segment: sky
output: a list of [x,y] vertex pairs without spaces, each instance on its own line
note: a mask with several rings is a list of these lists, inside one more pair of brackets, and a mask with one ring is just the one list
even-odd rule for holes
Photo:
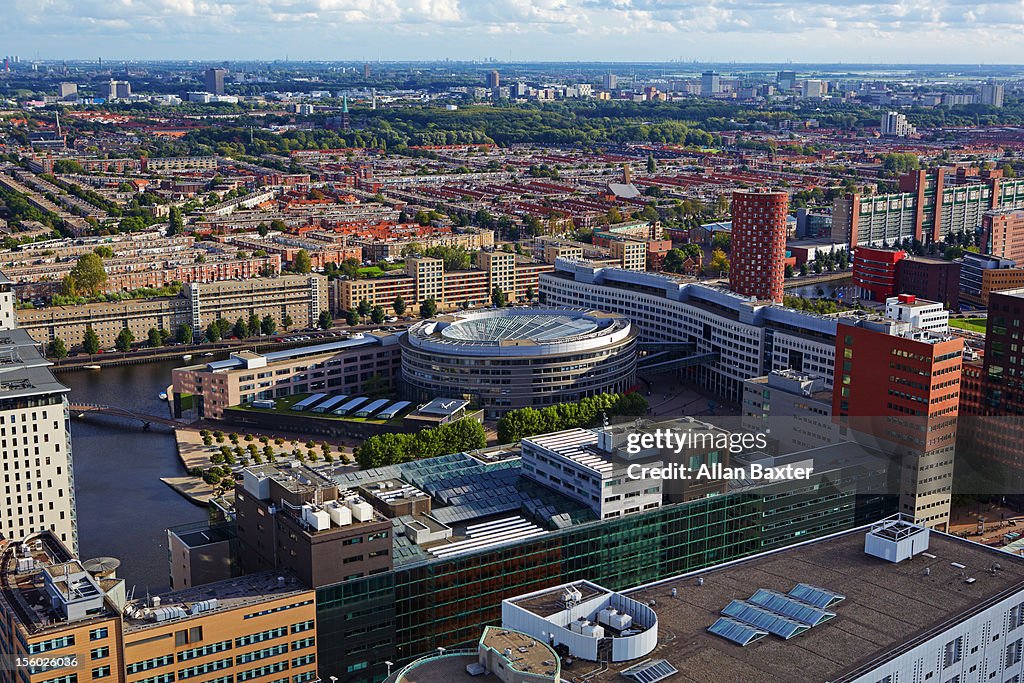
[[47,59],[181,59],[214,60],[253,59],[376,60],[495,59],[502,61],[631,61],[917,63],[1024,63],[1024,0],[764,0],[354,0],[3,0],[0,12],[0,53]]

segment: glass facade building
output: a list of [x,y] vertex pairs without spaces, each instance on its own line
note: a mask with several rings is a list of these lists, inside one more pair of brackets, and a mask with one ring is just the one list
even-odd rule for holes
[[878,467],[847,467],[814,474],[809,480],[778,482],[612,519],[586,522],[516,543],[446,559],[416,557],[388,572],[317,589],[320,678],[335,676],[344,683],[368,683],[386,678],[388,660],[396,666],[444,648],[468,647],[477,641],[482,626],[499,623],[501,599],[584,578],[616,591],[861,525],[897,512],[897,498],[898,462]]

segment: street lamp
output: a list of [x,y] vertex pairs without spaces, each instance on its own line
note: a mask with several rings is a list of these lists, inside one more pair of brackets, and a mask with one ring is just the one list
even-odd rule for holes
[[391,673],[391,669],[394,663],[390,661],[386,661],[384,662],[387,668],[387,676],[390,677]]

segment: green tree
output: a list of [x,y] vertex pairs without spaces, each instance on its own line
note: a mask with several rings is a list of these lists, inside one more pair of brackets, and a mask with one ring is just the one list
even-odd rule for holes
[[123,353],[130,351],[135,337],[129,328],[125,327],[119,333],[115,341],[115,347]]
[[534,291],[532,286],[528,286],[525,292],[525,296],[528,302],[532,302],[534,298]]
[[107,274],[103,266],[102,258],[97,253],[87,253],[80,257],[69,273],[77,292],[87,295],[94,295],[100,293],[107,281]]
[[247,323],[244,317],[239,317],[233,327],[233,335],[239,339],[244,339],[250,336],[250,331]]
[[49,344],[48,354],[59,362],[68,356],[68,350],[64,341],[61,338],[57,337]]
[[385,321],[386,314],[384,308],[380,306],[375,306],[371,311],[371,319],[375,324],[379,324]]
[[371,310],[371,304],[365,297],[358,302],[357,311],[362,319],[370,314]]
[[184,224],[181,211],[177,206],[173,206],[169,209],[168,220],[168,227],[167,234],[170,236],[176,235],[182,233],[184,229]]
[[433,317],[437,312],[437,306],[436,302],[433,298],[429,298],[420,303],[420,316],[425,319]]
[[294,261],[294,268],[297,273],[306,274],[310,273],[312,269],[312,261],[309,252],[304,249],[300,249],[296,255]]
[[407,308],[406,302],[404,300],[399,294],[395,299],[392,305],[392,308],[397,316],[402,316],[406,312]]
[[294,322],[291,316],[286,312],[282,318],[282,328],[286,331],[293,326]]
[[100,346],[99,339],[97,335],[91,326],[87,326],[84,336],[82,347],[85,352],[91,355],[96,354],[99,350]]
[[163,339],[158,328],[151,328],[148,332],[148,346],[151,348],[155,348],[159,347],[163,345]]
[[504,307],[508,304],[506,295],[500,287],[496,286],[492,289],[491,296],[492,304],[496,307]]
[[176,333],[176,341],[180,344],[191,344],[194,339],[194,334],[191,325],[187,324],[182,324],[178,326]]
[[346,324],[350,326],[354,326],[359,324],[359,316],[357,311],[353,309],[350,309],[345,313],[346,317]]
[[208,326],[206,330],[205,336],[208,342],[214,343],[220,341],[222,337],[221,328],[217,321],[213,321]]
[[97,247],[93,251],[94,253],[102,258],[109,258],[115,256],[112,248],[106,245],[102,245]]
[[250,334],[255,336],[261,334],[261,319],[255,313],[251,313],[248,317],[247,324]]
[[657,169],[657,163],[655,159],[653,154],[649,154],[647,160],[647,172],[651,174],[656,173]]
[[277,323],[271,315],[267,314],[262,318],[260,327],[263,334],[269,336],[275,334],[277,330]]
[[322,310],[319,315],[318,320],[318,325],[322,330],[326,330],[330,329],[333,325],[333,318],[331,314],[328,310]]

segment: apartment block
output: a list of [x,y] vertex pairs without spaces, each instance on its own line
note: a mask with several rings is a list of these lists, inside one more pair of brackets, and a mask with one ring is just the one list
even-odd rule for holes
[[897,250],[879,249],[861,246],[853,249],[853,284],[858,287],[859,298],[876,301],[883,301],[896,294],[897,272],[898,263],[907,256],[905,251]]
[[91,327],[96,334],[102,348],[112,348],[119,334],[127,327],[138,341],[145,340],[151,328],[162,329],[174,334],[180,325],[192,322],[187,298],[166,298],[142,299],[66,306],[55,306],[17,310],[18,325],[41,344],[48,344],[59,337],[70,348],[82,343],[87,328]]
[[302,275],[281,275],[270,278],[256,278],[187,284],[183,290],[183,296],[189,304],[190,322],[196,334],[200,334],[213,320],[224,319],[233,321],[240,317],[255,315],[261,318],[267,315],[271,316],[277,324],[278,329],[282,329],[285,316],[292,318],[294,328],[300,329],[315,326],[321,312],[329,308],[327,281],[326,277],[316,274]]
[[539,274],[553,270],[551,264],[541,263],[503,251],[482,251],[477,254],[476,269],[460,271],[445,271],[443,260],[429,257],[414,257],[406,260],[406,272],[402,275],[362,279],[336,281],[334,299],[339,310],[355,309],[364,298],[373,306],[381,306],[389,310],[400,295],[411,311],[428,298],[433,298],[441,310],[490,304],[494,287],[501,288],[509,302],[524,302],[531,290],[535,297],[539,289]]

